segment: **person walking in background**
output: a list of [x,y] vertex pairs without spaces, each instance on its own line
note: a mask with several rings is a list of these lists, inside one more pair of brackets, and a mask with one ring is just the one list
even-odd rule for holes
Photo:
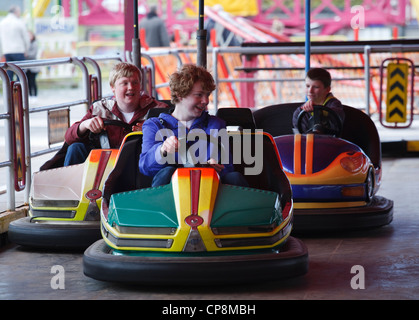
[[145,17],[140,21],[139,28],[145,30],[146,42],[149,47],[170,47],[170,42],[168,34],[167,29],[164,22],[157,14],[157,6],[151,6],[148,13],[146,17]]
[[[6,62],[19,61],[25,60],[25,55],[29,48],[29,35],[25,23],[20,19],[21,13],[20,7],[16,6],[12,6],[9,10],[8,15],[1,21],[0,26],[0,38],[2,53],[4,55]],[[14,80],[13,79],[14,73],[11,71],[7,71],[10,81]]]
[[[40,70],[40,68],[36,67],[32,68],[26,69],[26,73],[28,80],[29,94],[30,98],[35,99],[36,99],[37,95],[37,90],[36,77]],[[29,31],[30,44],[29,47],[28,52],[27,50],[26,60],[35,60],[37,59],[38,49],[38,45],[35,34],[31,31]]]

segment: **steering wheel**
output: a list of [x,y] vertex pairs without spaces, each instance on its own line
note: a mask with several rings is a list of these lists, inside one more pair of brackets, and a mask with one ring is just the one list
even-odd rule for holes
[[[299,113],[297,121],[297,128],[300,134],[311,133],[316,133],[332,135],[338,138],[341,134],[343,125],[341,120],[337,113],[332,109],[328,107],[320,105],[314,105],[312,115],[307,111],[303,110]],[[307,119],[308,116],[309,128],[306,130],[303,129],[303,119]]]
[[[211,165],[207,163],[200,163],[194,154],[192,154],[191,148],[193,144],[197,143],[202,140],[210,143],[214,143],[215,147],[217,148],[218,154],[218,159],[224,159],[223,155],[227,152],[226,148],[217,137],[209,136],[211,135],[206,134],[205,138],[200,136],[197,136],[194,142],[190,141],[184,150],[179,150],[179,156],[182,161],[183,165],[181,166],[186,167],[211,167]],[[214,148],[209,158],[215,158],[215,148]],[[184,139],[179,139],[179,142],[185,144],[187,143],[186,138],[182,138]],[[209,146],[207,144],[206,148]]]
[[[94,144],[100,143],[99,144],[101,149],[109,149],[110,147],[109,138],[106,130],[103,130],[99,133],[94,133],[90,132],[89,136],[89,140]],[[115,120],[105,119],[103,121],[105,126],[117,126],[122,127],[128,131],[128,132],[132,132],[132,126],[122,121],[119,120]]]

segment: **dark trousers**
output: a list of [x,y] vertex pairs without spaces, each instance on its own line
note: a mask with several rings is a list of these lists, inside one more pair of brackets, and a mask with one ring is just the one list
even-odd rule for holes
[[37,96],[37,87],[36,80],[37,72],[33,72],[29,70],[27,70],[26,73],[28,79],[29,95],[32,96]]
[[78,164],[85,162],[86,159],[92,149],[92,148],[87,147],[84,143],[79,142],[75,142],[68,147],[64,162],[64,166],[66,166]]

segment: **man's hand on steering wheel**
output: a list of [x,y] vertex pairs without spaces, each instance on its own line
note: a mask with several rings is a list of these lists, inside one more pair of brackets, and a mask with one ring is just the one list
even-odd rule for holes
[[82,135],[88,130],[94,134],[98,134],[107,129],[105,127],[110,125],[124,127],[128,132],[137,131],[141,130],[142,126],[140,123],[136,123],[135,125],[131,126],[124,122],[119,120],[102,119],[101,117],[97,116],[86,120],[79,124],[79,134]]
[[79,128],[79,134],[82,135],[87,131],[89,131],[95,134],[97,134],[101,132],[105,127],[104,122],[102,118],[98,116],[94,117],[86,120],[80,123]]
[[[302,110],[298,116],[297,124],[297,128],[300,133],[318,133],[327,134],[335,136],[340,136],[342,129],[343,124],[340,118],[336,112],[332,109],[321,105],[314,105],[307,103],[302,106]],[[303,128],[303,119],[308,117],[309,126],[305,131]],[[310,115],[310,110],[312,107],[312,112]]]
[[312,112],[314,109],[314,104],[312,100],[309,100],[301,106],[301,109],[304,111],[308,112]]
[[[209,160],[205,163],[197,163],[193,164],[190,160],[193,159],[193,155],[189,154],[189,150],[186,139],[179,139],[175,136],[171,136],[165,140],[160,147],[160,151],[163,156],[167,156],[168,153],[172,153],[179,152],[179,156],[182,160],[184,167],[211,167],[218,172],[220,172],[226,167],[222,164],[218,163],[216,159],[214,159],[211,154]],[[205,141],[211,141],[212,137],[206,134]],[[219,146],[221,152],[226,152],[223,145]],[[185,148],[181,148],[181,145],[184,145]]]
[[[80,124],[79,129],[83,123],[89,121],[87,125],[91,125],[94,131],[90,130],[89,139],[94,145],[96,140],[99,140],[101,150],[102,149],[106,149],[110,148],[109,139],[106,130],[106,126],[116,126],[123,127],[126,131],[131,132],[133,131],[133,127],[126,123],[122,121],[118,120],[103,119],[97,116],[97,117],[92,118],[85,121]],[[102,129],[97,129],[102,126]],[[99,124],[102,123],[102,125]]]

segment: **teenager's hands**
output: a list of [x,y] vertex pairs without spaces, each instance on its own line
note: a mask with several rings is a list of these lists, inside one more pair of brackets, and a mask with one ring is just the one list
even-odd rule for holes
[[308,100],[306,103],[301,106],[301,109],[307,112],[312,112],[314,110],[313,105],[313,104],[312,100]]
[[224,169],[224,165],[222,164],[218,164],[215,159],[211,158],[207,161],[208,164],[218,172],[220,172]]
[[161,154],[174,153],[178,151],[179,147],[179,141],[176,136],[172,136],[168,138],[163,142],[163,143],[160,150],[161,152]]
[[142,129],[142,123],[138,122],[136,124],[132,126],[132,130],[133,132],[136,131],[141,131]]
[[87,132],[87,130],[89,130],[93,133],[100,133],[105,127],[104,123],[102,118],[98,116],[91,118],[84,121],[80,123],[78,130],[79,137],[80,136],[81,136]]
[[[176,136],[171,136],[164,141],[160,149],[160,151],[162,155],[166,155],[169,153],[174,153],[178,151],[180,146],[180,142],[177,138]],[[212,158],[210,158],[207,162],[207,164],[211,166],[213,168],[218,172],[220,172],[224,169],[224,165],[222,164],[218,164],[216,160]]]

